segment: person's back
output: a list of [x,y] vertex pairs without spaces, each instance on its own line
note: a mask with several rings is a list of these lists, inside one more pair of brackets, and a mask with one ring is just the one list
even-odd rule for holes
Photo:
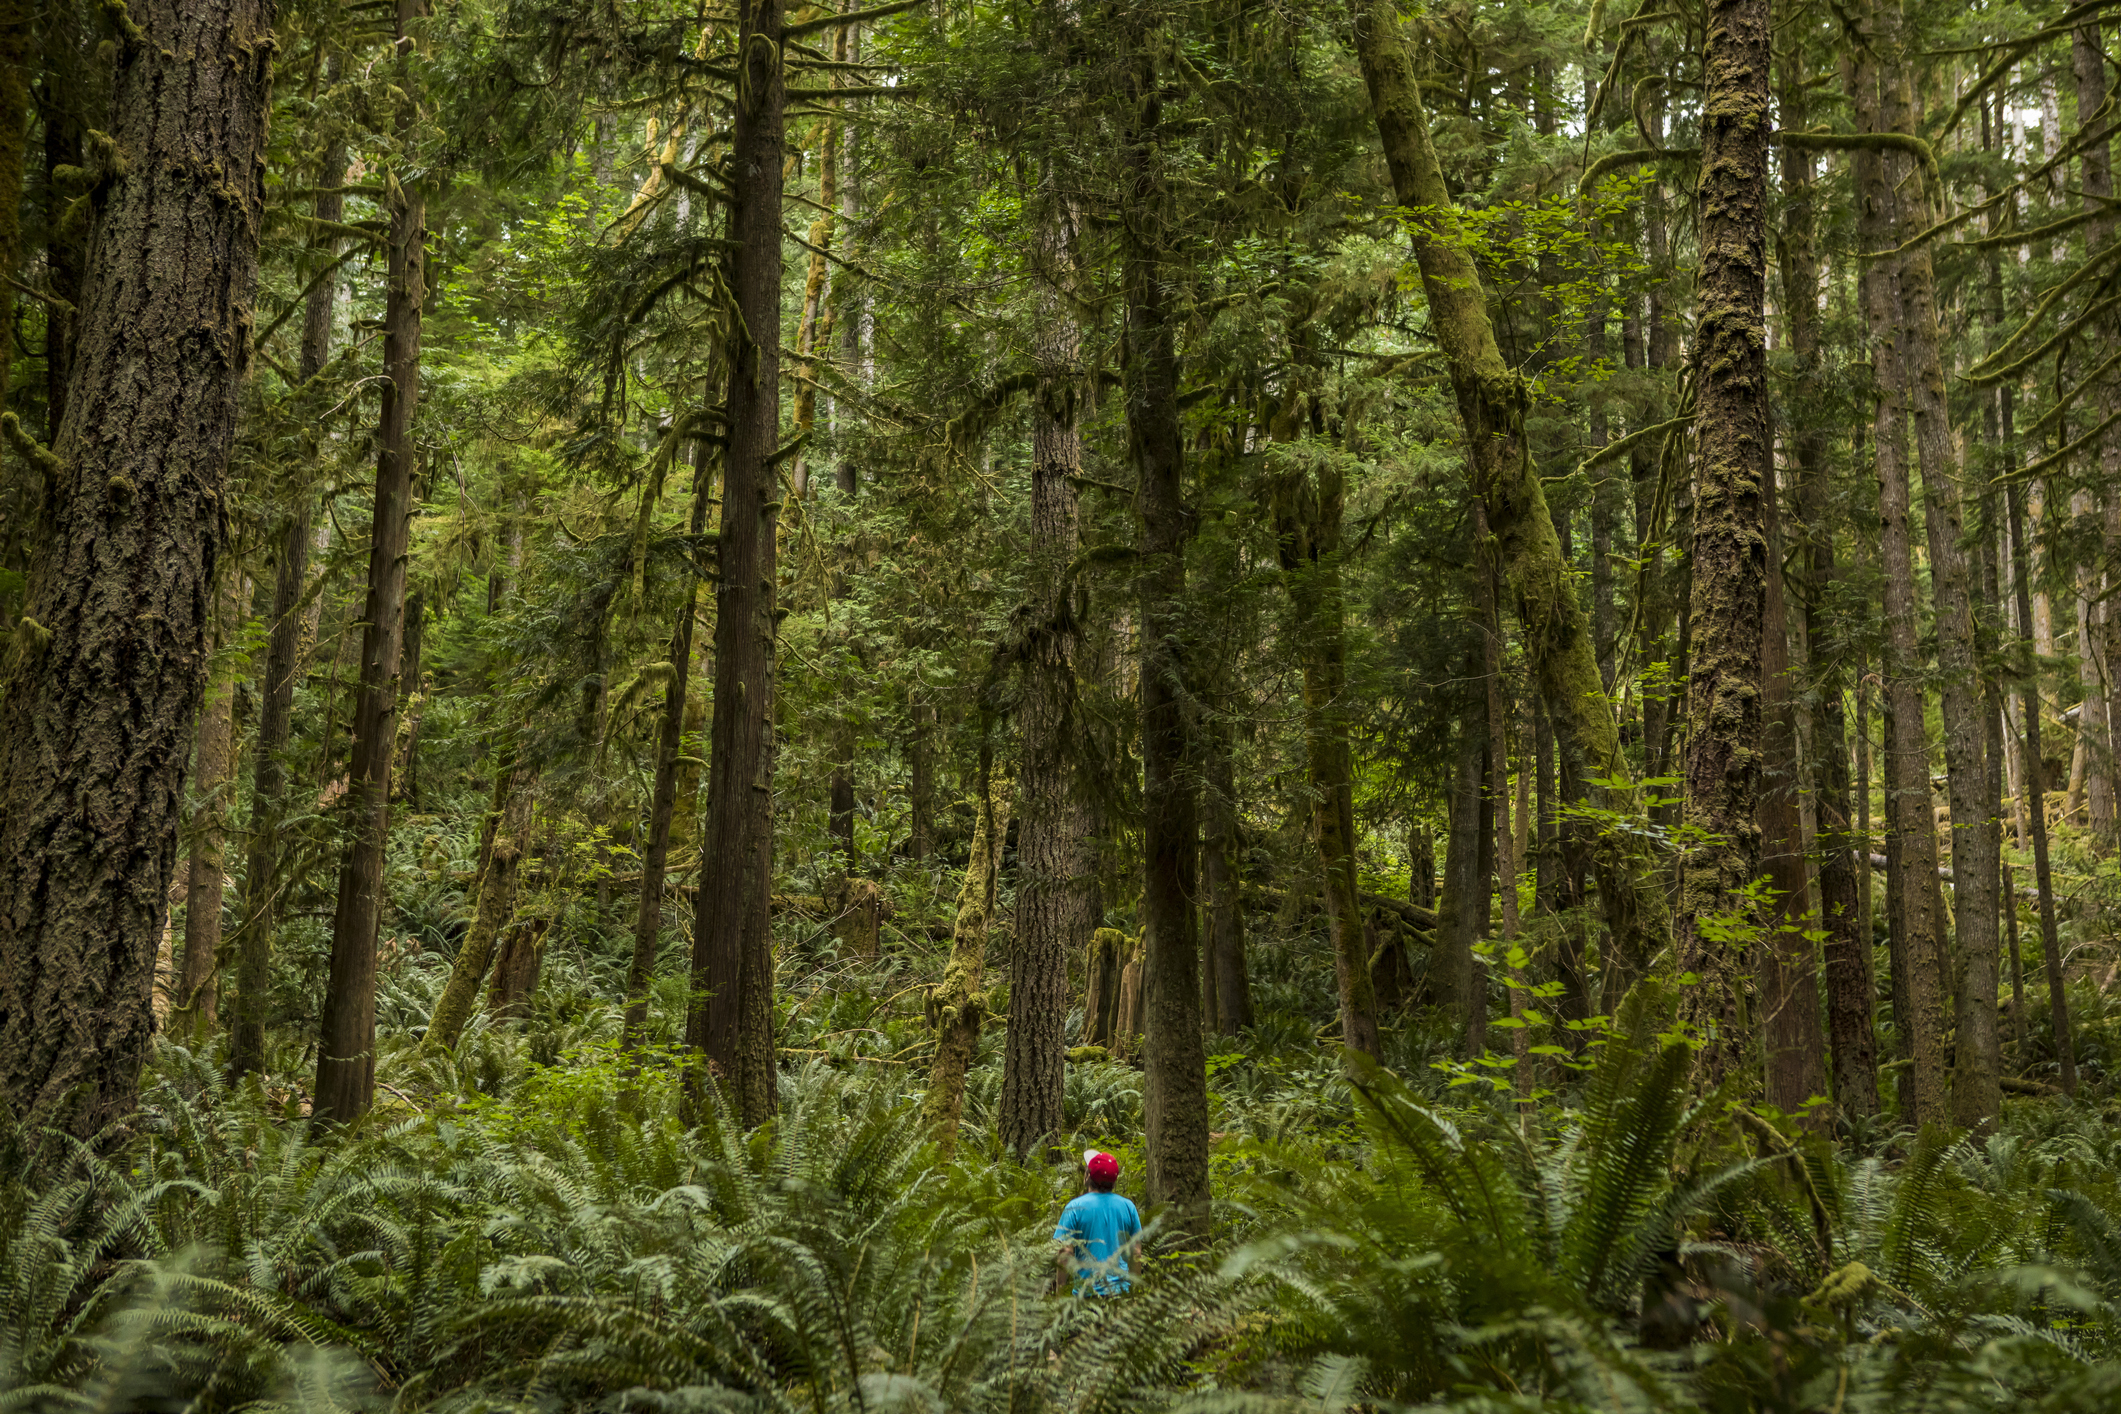
[[1140,1214],[1131,1200],[1110,1191],[1117,1176],[1117,1162],[1108,1154],[1093,1154],[1086,1163],[1090,1190],[1074,1198],[1064,1209],[1053,1233],[1055,1239],[1069,1244],[1059,1256],[1063,1274],[1075,1281],[1077,1294],[1113,1295],[1131,1290],[1127,1250],[1141,1231]]

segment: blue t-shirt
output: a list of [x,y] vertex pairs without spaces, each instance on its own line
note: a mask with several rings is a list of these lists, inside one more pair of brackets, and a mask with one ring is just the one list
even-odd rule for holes
[[[1061,1215],[1053,1234],[1054,1239],[1073,1242],[1079,1260],[1077,1294],[1087,1291],[1103,1296],[1131,1290],[1124,1249],[1128,1240],[1141,1232],[1139,1213],[1131,1200],[1109,1192],[1089,1191],[1070,1201]],[[1109,1264],[1111,1269],[1093,1278],[1093,1264]]]

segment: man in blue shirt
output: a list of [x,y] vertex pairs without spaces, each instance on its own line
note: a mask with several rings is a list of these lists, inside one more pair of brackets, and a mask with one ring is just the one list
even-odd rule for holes
[[1127,1253],[1141,1232],[1140,1216],[1133,1202],[1112,1192],[1119,1170],[1117,1160],[1108,1153],[1089,1151],[1084,1155],[1088,1190],[1067,1204],[1053,1232],[1054,1239],[1066,1243],[1056,1258],[1062,1279],[1074,1281],[1076,1294],[1114,1295],[1131,1290]]

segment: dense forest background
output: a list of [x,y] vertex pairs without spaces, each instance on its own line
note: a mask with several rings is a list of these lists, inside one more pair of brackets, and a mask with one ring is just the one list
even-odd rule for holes
[[[1384,0],[902,0],[873,7],[462,0],[0,0],[0,1314],[0,1393],[20,1409],[1929,1409],[2109,1407],[2121,1392],[2121,1144],[2114,1129],[2121,904],[2121,241],[2113,3],[1388,3]],[[1053,1290],[1051,1226],[1085,1144],[1113,1151],[1152,1224],[1131,1297],[1077,1302]]]

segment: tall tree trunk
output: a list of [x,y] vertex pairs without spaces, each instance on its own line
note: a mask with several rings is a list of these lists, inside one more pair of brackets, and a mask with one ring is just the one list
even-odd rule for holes
[[743,57],[733,139],[730,285],[737,313],[727,397],[729,424],[718,551],[714,710],[701,876],[696,898],[693,963],[694,1004],[687,1019],[686,1042],[700,1052],[748,1127],[764,1122],[776,1106],[777,1070],[772,1031],[773,957],[768,915],[772,882],[778,494],[773,467],[779,431],[779,350],[784,139],[783,8],[780,0],[743,0],[737,53]]
[[[1959,447],[1949,420],[1933,264],[1928,244],[1914,240],[1941,212],[1943,194],[1930,190],[1925,173],[1902,152],[1880,154],[1894,188],[1898,241],[1912,247],[1896,262],[1911,411],[1923,484],[1944,741],[1951,811],[1958,970],[1952,977],[1941,909],[1933,907],[1937,960],[1945,970],[1940,986],[1956,985],[1956,1063],[1953,1070],[1951,1118],[1969,1128],[1994,1120],[2000,1109],[1998,1032],[1996,1028],[1998,855],[1990,825],[1986,726],[1964,541]],[[1913,97],[1911,57],[1901,53],[1896,0],[1879,0],[1876,39],[1891,68],[1882,88],[1880,119],[1888,131],[1914,135],[1919,125]],[[1942,1111],[1925,1108],[1923,1119],[1942,1119]]]
[[[1828,1017],[1826,1040],[1835,1106],[1845,1118],[1869,1117],[1878,1110],[1870,920],[1861,903],[1858,869],[1868,874],[1868,843],[1854,839],[1843,690],[1845,649],[1836,640],[1827,605],[1838,571],[1831,512],[1831,471],[1827,433],[1814,410],[1822,406],[1815,166],[1810,152],[1788,147],[1781,155],[1784,221],[1777,250],[1791,349],[1797,362],[1798,392],[1790,401],[1797,412],[1787,435],[1798,477],[1795,533],[1802,535],[1807,591],[1802,607],[1810,670],[1819,687],[1813,725],[1818,911],[1810,926],[1819,931]],[[1809,127],[1803,44],[1792,42],[1781,68],[1780,122],[1795,128]]]
[[1820,1024],[1819,966],[1802,814],[1797,703],[1792,674],[1783,570],[1785,555],[1774,470],[1769,465],[1762,480],[1762,510],[1766,539],[1761,663],[1764,725],[1761,793],[1758,807],[1763,865],[1773,896],[1766,918],[1762,1032],[1767,1102],[1791,1114],[1827,1091],[1825,1044]]
[[[680,600],[669,646],[669,669],[658,727],[648,833],[643,852],[642,882],[634,926],[632,956],[628,972],[622,1036],[628,1052],[638,1049],[646,1025],[648,997],[658,953],[669,852],[680,792],[682,744],[687,727],[687,704],[699,583],[697,574],[689,568],[683,572]],[[695,449],[694,487],[689,532],[696,545],[703,536],[712,475],[706,450]]]
[[110,143],[90,161],[100,179],[62,423],[42,466],[51,502],[0,704],[0,1087],[24,1126],[58,1125],[84,1138],[131,1111],[152,1027],[151,994],[206,663],[204,651],[225,524],[223,489],[250,336],[263,192],[273,10],[269,0],[141,0],[114,45],[115,97]]
[[1087,942],[1079,896],[1086,867],[1073,751],[1074,661],[1081,638],[1067,579],[1079,546],[1076,478],[1081,472],[1081,437],[1077,417],[1082,375],[1079,331],[1069,304],[1072,232],[1060,194],[1050,191],[1037,240],[1041,267],[1036,333],[1037,384],[1034,390],[1029,612],[1024,621],[1016,932],[1010,952],[1009,1014],[999,1115],[1001,1140],[1021,1158],[1053,1140],[1063,1129],[1069,956]]
[[1280,561],[1295,610],[1302,666],[1306,755],[1312,804],[1312,838],[1321,866],[1326,920],[1333,950],[1344,1047],[1376,1061],[1380,1055],[1380,1039],[1357,881],[1353,811],[1353,765],[1346,693],[1345,605],[1341,581],[1340,544],[1345,498],[1344,480],[1336,469],[1293,475],[1277,490],[1276,515]]
[[1205,1236],[1209,1213],[1208,1112],[1199,991],[1197,888],[1199,841],[1185,633],[1186,556],[1194,518],[1185,498],[1171,258],[1164,243],[1173,204],[1165,168],[1159,71],[1145,49],[1126,73],[1127,133],[1122,197],[1126,320],[1125,407],[1141,517],[1137,587],[1140,617],[1139,721],[1143,765],[1144,941],[1143,984],[1147,1195],[1151,1202],[1169,1204],[1181,1229]]
[[521,859],[527,848],[536,767],[522,755],[519,739],[509,744],[495,770],[490,815],[491,836],[481,864],[473,919],[454,960],[447,983],[432,1012],[421,1046],[427,1052],[453,1050],[470,1018],[493,957],[496,940],[513,919]]
[[[1741,1007],[1742,972],[1717,938],[1717,921],[1730,915],[1761,870],[1761,832],[1758,819],[1765,733],[1763,658],[1766,618],[1770,549],[1768,518],[1772,471],[1764,324],[1770,6],[1763,0],[1714,0],[1709,6],[1703,131],[1701,272],[1698,288],[1696,495],[1690,600],[1691,642],[1687,687],[1689,725],[1683,785],[1687,823],[1702,839],[1686,859],[1676,924],[1679,965],[1703,979],[1689,1000],[1688,1014],[1706,1036],[1709,1073],[1718,1080],[1741,1064],[1749,1029]],[[1773,929],[1779,911],[1750,921]]]
[[[2110,851],[2121,841],[2120,761],[2114,748],[2121,735],[2121,691],[2121,614],[2113,605],[2115,570],[2108,568],[2101,601],[2088,616],[2090,632],[2079,645],[2085,691],[2079,727],[2090,735],[2089,768],[2094,777],[2089,792],[2095,844]],[[2121,555],[2121,427],[2110,426],[2098,443],[2098,474],[2086,479],[2100,488],[2092,499],[2100,515],[2105,564],[2112,566]],[[2106,214],[2093,218],[2086,226],[2085,243],[2088,254],[2102,250],[2115,240],[2116,224],[2110,206],[2114,191],[2110,143],[2101,139],[2085,145],[2079,162],[2085,200],[2105,206]],[[2105,55],[2097,22],[2073,29],[2071,46],[2080,126],[2102,110],[2110,94]],[[2098,417],[2106,423],[2121,414],[2121,388],[2111,378],[2100,381],[2096,396]],[[2103,347],[2121,345],[2121,322],[2109,312],[2098,321]]]
[[[204,1039],[217,1024],[219,964],[225,884],[224,859],[227,814],[235,788],[235,681],[230,678],[210,688],[200,719],[193,793],[199,804],[191,824],[185,926],[177,1008],[188,1016],[193,1039]],[[232,564],[223,568],[224,582],[212,632],[214,653],[224,649],[239,626],[239,574]]]
[[[1901,259],[1881,256],[1862,277],[1864,312],[1872,345],[1876,406],[1872,437],[1879,484],[1885,637],[1884,685],[1887,714],[1885,789],[1894,864],[1895,1025],[1911,1065],[1905,1092],[1912,1104],[1906,1123],[1942,1122],[1946,1116],[1945,991],[1939,923],[1929,906],[1938,858],[1931,804],[1916,585],[1913,564],[1912,498],[1907,453],[1909,331],[1905,325]],[[1897,57],[1898,0],[1886,0],[1867,16],[1868,32],[1844,47],[1842,66],[1861,129],[1887,132],[1884,119],[1890,81],[1880,70],[1887,54]],[[1859,237],[1868,251],[1886,251],[1900,243],[1898,179],[1905,176],[1888,152],[1862,148],[1852,155],[1857,184]]]
[[[1636,804],[1614,717],[1602,688],[1589,626],[1561,555],[1538,475],[1530,463],[1522,423],[1527,393],[1497,347],[1481,279],[1459,231],[1456,211],[1434,149],[1397,9],[1383,0],[1350,0],[1356,50],[1399,204],[1423,215],[1409,227],[1437,336],[1447,363],[1469,446],[1474,493],[1482,499],[1523,635],[1523,647],[1540,690],[1555,713],[1555,728],[1607,786],[1605,806],[1628,813]],[[1630,968],[1639,968],[1666,943],[1669,911],[1660,885],[1628,852],[1602,840],[1595,857],[1599,889],[1613,938]]]
[[[922,1106],[922,1123],[947,1160],[955,1151],[967,1072],[976,1056],[987,1003],[981,990],[985,953],[996,902],[996,893],[1010,805],[1008,782],[991,780],[990,767],[983,762],[981,796],[966,872],[957,900],[952,949],[941,983],[928,995],[929,1020],[939,1039]],[[1018,1000],[1012,989],[1010,1028],[1015,1029]],[[1043,1144],[1050,1135],[1037,1135],[1030,1144]]]
[[[2075,1056],[2057,926],[2052,876],[2049,859],[2045,797],[2045,764],[2042,746],[2037,660],[2021,657],[2019,668],[2025,736],[2025,786],[2032,839],[2045,968],[2050,994],[2050,1009],[2062,1089],[2073,1097],[2077,1086]],[[2007,512],[2012,550],[2016,600],[2020,624],[2031,622],[2030,571],[2022,510],[2023,492],[2016,480],[2006,481]],[[2027,645],[2022,638],[2018,645],[2021,656]],[[2014,1009],[2023,1006],[2022,1000],[2015,1000]]]
[[[273,544],[273,581],[267,626],[268,645],[260,688],[261,708],[255,745],[249,844],[245,866],[244,913],[238,930],[229,1069],[232,1078],[264,1070],[264,1030],[270,980],[270,963],[284,887],[281,833],[288,808],[288,749],[292,734],[294,696],[305,648],[301,603],[307,587],[317,492],[306,484],[297,489]],[[337,280],[328,276],[315,281],[305,299],[297,375],[306,385],[321,373],[330,356]],[[321,223],[338,223],[343,217],[346,154],[343,142],[328,143],[317,172],[320,191],[312,208]],[[313,275],[336,258],[337,237],[321,236],[310,247]],[[314,426],[304,437],[303,464],[317,466],[320,438]],[[334,54],[327,71],[336,79],[340,61]]]
[[[377,934],[385,895],[385,864],[415,471],[417,458],[411,432],[420,391],[420,345],[425,294],[426,199],[420,185],[391,182],[382,390],[361,663],[353,721],[353,746],[347,793],[350,837],[339,881],[332,936],[330,970],[323,1007],[312,1115],[320,1122],[348,1123],[364,1115],[373,1103]],[[413,30],[424,14],[423,0],[397,0],[398,52],[410,70]],[[399,134],[409,137],[421,119],[414,101],[401,98]],[[406,95],[416,90],[409,71],[401,76]]]
[[[1956,981],[1956,1054],[1952,1082],[1952,1120],[1968,1128],[1991,1122],[2000,1111],[2000,1059],[1996,1015],[1998,950],[1997,911],[1998,842],[1990,826],[1988,738],[1982,689],[1976,658],[1969,568],[1963,545],[1964,504],[1960,488],[1959,446],[1949,422],[1933,268],[1928,245],[1918,244],[1900,261],[1899,279],[1917,448],[1923,480],[1952,829],[1958,969],[1951,977],[1941,909],[1935,909],[1939,961],[1947,966],[1944,986]],[[1900,190],[1900,239],[1913,240],[1942,206],[1917,170]],[[1916,127],[1909,65],[1897,64],[1888,119],[1898,131],[1913,133]]]

